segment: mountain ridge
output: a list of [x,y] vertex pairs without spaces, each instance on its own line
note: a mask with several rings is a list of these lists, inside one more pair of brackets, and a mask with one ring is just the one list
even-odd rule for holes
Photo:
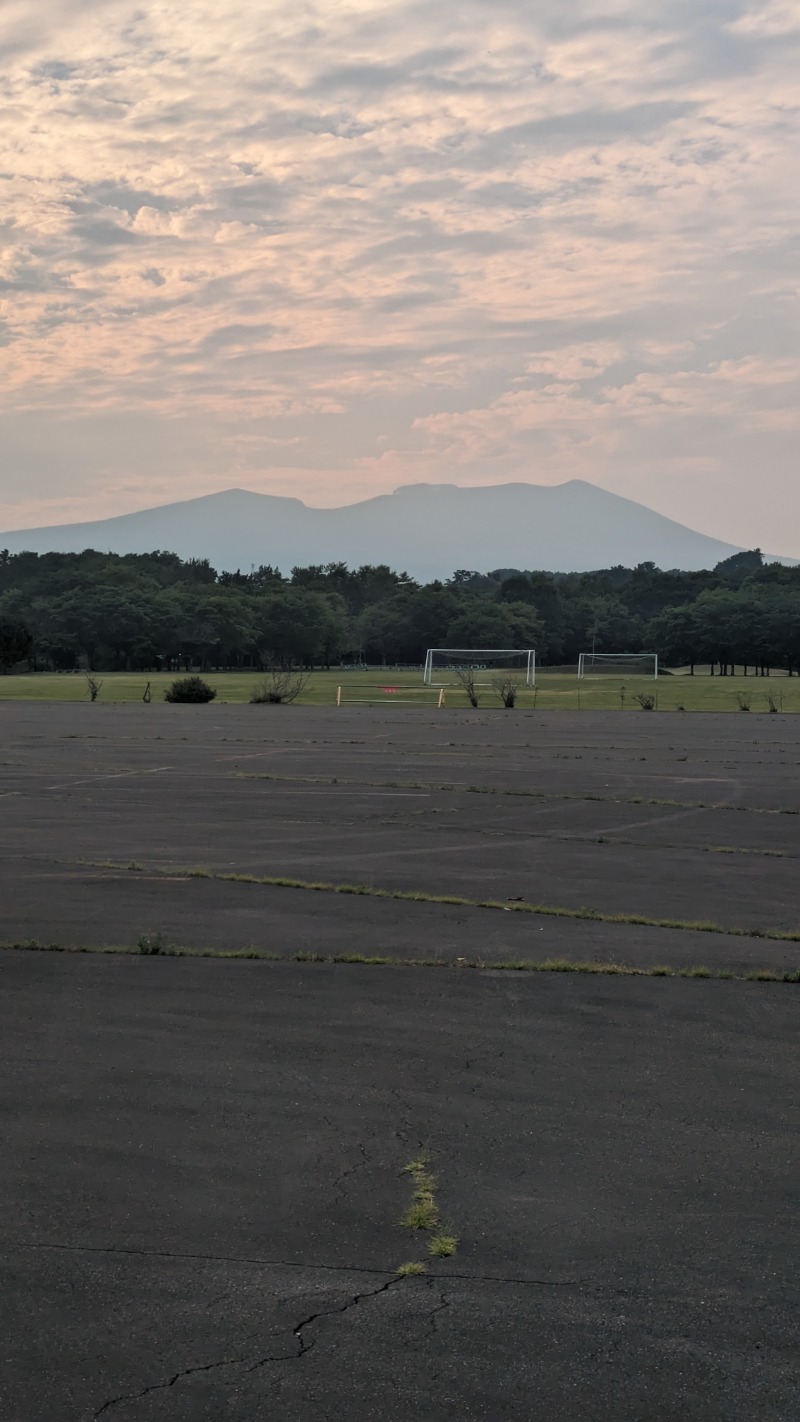
[[0,532],[0,548],[13,552],[77,552],[93,547],[105,552],[134,553],[165,549],[187,557],[206,557],[220,572],[247,569],[250,565],[273,564],[288,572],[294,566],[341,561],[349,564],[384,563],[423,579],[448,576],[457,568],[527,567],[556,572],[582,572],[610,566],[651,561],[663,568],[706,569],[741,549],[732,544],[695,531],[636,502],[577,478],[558,485],[538,485],[521,481],[485,486],[460,486],[448,483],[400,485],[395,491],[336,508],[311,508],[297,498],[233,488],[98,520]]

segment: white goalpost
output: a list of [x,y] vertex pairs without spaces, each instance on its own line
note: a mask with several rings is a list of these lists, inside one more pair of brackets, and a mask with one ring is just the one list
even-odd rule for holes
[[592,651],[579,654],[577,675],[580,680],[592,676],[623,676],[656,679],[659,674],[658,656],[654,653],[605,653]]
[[534,649],[431,648],[427,651],[423,678],[426,685],[450,685],[458,680],[458,673],[468,671],[480,674],[476,679],[476,685],[490,684],[493,677],[500,675],[515,675],[523,678],[527,686],[535,686],[536,654]]

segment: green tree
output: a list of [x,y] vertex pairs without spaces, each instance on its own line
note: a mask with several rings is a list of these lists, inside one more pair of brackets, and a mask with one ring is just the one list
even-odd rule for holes
[[284,586],[259,598],[256,607],[259,651],[266,662],[287,666],[297,663],[308,665],[333,658],[347,642],[346,618],[342,602],[310,588]]
[[536,647],[543,635],[543,624],[535,609],[527,603],[485,603],[475,600],[471,605],[461,610],[448,626],[444,646],[469,648],[525,650]]
[[649,625],[646,638],[649,648],[655,651],[663,663],[674,666],[688,663],[692,676],[700,653],[699,634],[693,606],[689,603],[679,606],[665,608]]
[[22,622],[0,621],[0,670],[4,675],[12,667],[28,656],[33,644],[33,637],[28,627]]

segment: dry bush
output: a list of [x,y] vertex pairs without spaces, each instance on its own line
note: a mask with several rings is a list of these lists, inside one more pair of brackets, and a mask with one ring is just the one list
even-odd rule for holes
[[309,680],[310,673],[293,670],[284,670],[273,668],[264,677],[262,681],[253,691],[250,697],[251,704],[291,704],[301,695]]

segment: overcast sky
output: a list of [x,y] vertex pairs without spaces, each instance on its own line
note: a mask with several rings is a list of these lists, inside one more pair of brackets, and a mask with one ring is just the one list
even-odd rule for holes
[[334,506],[420,480],[469,484],[585,478],[732,542],[800,557],[799,106],[800,0],[358,0],[4,0],[0,13],[0,528],[102,517],[236,485]]

